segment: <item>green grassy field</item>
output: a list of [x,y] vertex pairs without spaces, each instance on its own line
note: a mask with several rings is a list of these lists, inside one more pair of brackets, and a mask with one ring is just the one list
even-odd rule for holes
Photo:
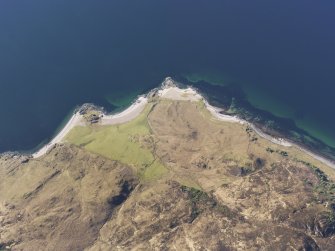
[[118,125],[102,126],[79,126],[72,129],[66,137],[66,141],[84,148],[91,152],[97,153],[110,159],[116,160],[129,165],[135,168],[141,178],[148,180],[158,179],[168,171],[154,156],[150,149],[143,147],[137,139],[146,135],[150,135],[150,130],[147,121],[147,115],[153,105],[148,105],[141,115],[130,122]]

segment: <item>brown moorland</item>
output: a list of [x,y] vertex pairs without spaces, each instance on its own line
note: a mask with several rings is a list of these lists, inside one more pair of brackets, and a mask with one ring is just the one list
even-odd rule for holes
[[[201,101],[179,101],[153,97],[139,118],[124,125],[101,126],[97,124],[88,125],[84,128],[74,128],[66,142],[55,147],[42,157],[35,159],[28,159],[23,156],[2,155],[0,159],[0,250],[189,250],[335,250],[335,197],[334,170],[295,148],[276,145],[260,137],[246,125],[219,121],[212,117]],[[105,137],[105,130],[114,133],[113,137]],[[114,143],[118,144],[107,150],[101,146],[107,147]],[[137,151],[142,153],[135,158]]]

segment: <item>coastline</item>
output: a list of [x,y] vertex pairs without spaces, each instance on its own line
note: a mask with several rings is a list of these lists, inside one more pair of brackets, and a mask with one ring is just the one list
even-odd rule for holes
[[65,125],[61,131],[48,143],[41,148],[36,152],[32,154],[33,159],[34,158],[37,158],[42,156],[46,153],[51,149],[53,148],[55,144],[60,143],[66,135],[72,128],[81,123],[81,115],[77,112],[75,112],[68,122]]
[[213,116],[222,121],[231,122],[235,123],[246,124],[251,128],[261,137],[275,144],[280,145],[286,147],[294,147],[298,149],[313,158],[332,168],[333,169],[335,169],[335,162],[332,161],[307,149],[300,145],[293,142],[291,142],[282,138],[276,138],[261,131],[261,130],[251,123],[245,120],[241,119],[236,116],[232,116],[219,113],[223,111],[223,109],[216,107],[210,105],[207,100],[204,99],[205,105],[206,103],[206,108],[210,111]]
[[[232,116],[220,113],[225,109],[220,108],[210,105],[208,101],[196,89],[188,85],[186,89],[180,89],[171,78],[166,78],[162,85],[160,92],[161,96],[170,98],[174,96],[169,94],[168,88],[175,88],[174,93],[177,98],[173,99],[182,100],[189,100],[184,98],[185,93],[188,93],[191,97],[195,97],[199,100],[201,100],[205,103],[206,109],[208,109],[212,115],[214,117],[221,121],[236,123],[245,124],[252,128],[259,136],[275,144],[280,145],[286,147],[294,147],[308,155],[313,158],[334,169],[335,169],[335,162],[332,161],[322,156],[307,149],[300,145],[282,138],[276,138],[263,132],[253,124],[245,120],[241,119],[236,116]],[[178,97],[177,90],[181,90]]]
[[[141,113],[148,101],[147,96],[140,96],[127,108],[121,112],[116,114],[103,114],[100,123],[102,125],[111,125],[116,124],[125,123],[137,117]],[[32,154],[32,158],[39,158],[45,154],[57,144],[62,143],[64,138],[70,131],[70,130],[76,126],[85,125],[84,119],[80,112],[76,111],[65,125],[61,130],[52,140],[37,151]]]
[[[206,107],[213,117],[221,121],[244,124],[249,126],[261,137],[275,144],[287,147],[294,147],[304,152],[313,158],[334,169],[335,169],[335,164],[334,162],[295,143],[281,138],[276,138],[263,132],[251,123],[236,116],[233,116],[222,114],[223,109],[210,105],[203,95],[199,93],[196,89],[191,86],[188,86],[184,89],[179,88],[177,84],[169,77],[163,81],[160,88],[157,88],[144,95],[139,96],[129,107],[119,113],[110,115],[102,113],[101,121],[98,123],[101,125],[111,125],[125,123],[137,117],[142,112],[149,100],[149,96],[153,96],[156,94],[162,98],[177,100],[203,101]],[[50,142],[34,153],[32,155],[33,158],[38,158],[42,156],[55,146],[57,144],[61,143],[68,132],[74,127],[80,125],[85,125],[82,114],[81,116],[77,110],[63,128]]]
[[103,125],[111,125],[116,124],[125,123],[137,117],[143,110],[148,102],[148,98],[145,96],[139,96],[129,107],[122,111],[120,113],[107,115],[103,114],[100,124]]

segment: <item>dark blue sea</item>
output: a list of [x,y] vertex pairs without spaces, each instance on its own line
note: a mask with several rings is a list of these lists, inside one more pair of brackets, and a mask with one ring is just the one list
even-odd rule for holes
[[0,152],[10,150],[31,150],[52,137],[75,107],[86,102],[96,103],[111,111],[127,106],[137,95],[159,85],[167,75],[188,83],[192,83],[220,103],[220,96],[225,103],[225,92],[244,100],[240,103],[282,122],[282,127],[289,125],[288,130],[292,133],[303,133],[305,138],[315,140],[331,147],[335,146],[335,0],[294,0],[269,1],[265,0],[208,0],[144,0],[140,1],[120,0],[20,0],[0,0]]

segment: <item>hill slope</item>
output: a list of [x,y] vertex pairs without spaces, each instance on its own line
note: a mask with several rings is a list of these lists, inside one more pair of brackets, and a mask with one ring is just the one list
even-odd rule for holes
[[335,228],[334,171],[328,167],[295,148],[276,145],[260,137],[246,125],[215,120],[201,101],[175,100],[153,97],[139,117],[125,124],[104,126],[97,124],[76,127],[69,134],[63,144],[58,145],[41,158],[33,159],[18,156],[4,155],[0,158],[0,249],[29,250],[236,250],[333,250],[335,246]]

